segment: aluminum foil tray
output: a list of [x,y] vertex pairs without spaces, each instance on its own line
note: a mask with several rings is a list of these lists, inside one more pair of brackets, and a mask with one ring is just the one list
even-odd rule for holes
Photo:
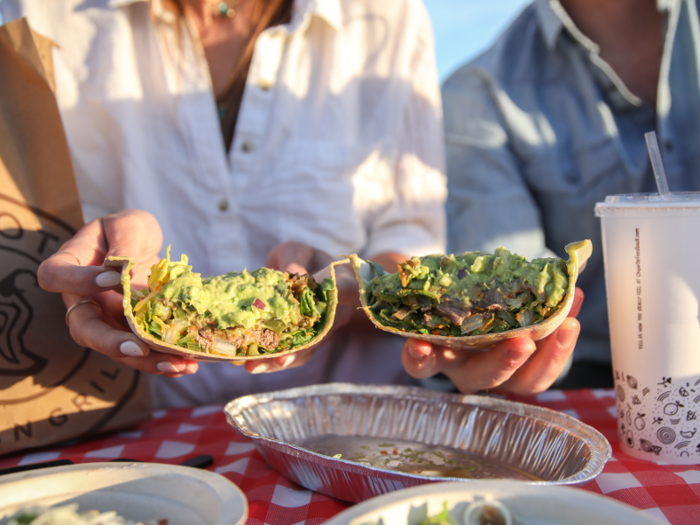
[[546,485],[583,485],[598,475],[611,455],[611,446],[601,433],[568,415],[548,409],[486,396],[451,394],[413,387],[360,385],[343,383],[331,383],[241,397],[229,402],[224,409],[229,423],[240,433],[251,440],[269,465],[285,477],[311,490],[353,503],[396,490],[433,482],[452,481],[475,483],[484,478],[519,479],[527,483]]

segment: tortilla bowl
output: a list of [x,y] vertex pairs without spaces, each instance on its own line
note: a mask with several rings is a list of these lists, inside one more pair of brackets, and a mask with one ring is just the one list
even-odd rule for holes
[[159,340],[141,328],[137,322],[132,309],[132,303],[131,270],[134,265],[133,259],[129,257],[111,256],[104,260],[104,266],[120,270],[123,293],[123,300],[124,314],[133,333],[152,348],[160,352],[181,356],[188,359],[205,362],[219,362],[224,361],[239,365],[249,361],[274,358],[299,352],[317,344],[328,334],[333,324],[338,303],[338,294],[335,269],[338,265],[348,263],[348,259],[339,260],[333,263],[313,276],[320,281],[324,278],[330,278],[335,285],[333,290],[329,290],[325,316],[315,337],[308,342],[277,353],[268,353],[251,356],[233,356],[214,353],[200,352],[191,350]]
[[566,264],[568,275],[568,282],[565,295],[556,310],[546,319],[538,323],[500,332],[468,336],[450,336],[427,334],[404,331],[382,324],[370,308],[367,295],[367,288],[371,280],[379,275],[375,269],[372,263],[368,263],[355,254],[346,256],[351,260],[359,287],[360,299],[362,308],[368,317],[377,328],[404,337],[428,341],[433,344],[458,349],[485,350],[497,343],[509,339],[524,336],[529,337],[536,341],[545,338],[557,329],[568,315],[572,307],[575,293],[576,282],[579,274],[592,252],[592,244],[589,239],[566,245],[565,249],[570,258]]

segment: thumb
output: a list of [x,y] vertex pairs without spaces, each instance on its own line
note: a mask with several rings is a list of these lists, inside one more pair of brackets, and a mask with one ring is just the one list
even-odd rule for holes
[[270,252],[266,260],[266,267],[282,271],[286,271],[292,273],[307,273],[308,266],[313,256],[313,249],[307,245],[294,241],[288,241],[274,247]]

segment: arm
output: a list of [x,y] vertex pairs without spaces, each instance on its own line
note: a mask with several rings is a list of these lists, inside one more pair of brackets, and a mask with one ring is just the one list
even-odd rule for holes
[[[552,254],[546,249],[539,210],[521,174],[522,162],[517,156],[512,134],[496,103],[498,90],[489,88],[488,82],[475,68],[469,76],[460,71],[447,83],[444,90],[445,120],[449,194],[448,203],[448,232],[450,251],[457,253],[472,250],[491,252],[500,245],[529,258]],[[512,339],[499,344],[482,353],[456,351],[415,340],[408,340],[403,348],[402,361],[408,373],[417,378],[429,377],[440,372],[448,376],[461,392],[468,393],[489,389],[526,395],[544,391],[556,380],[573,352],[580,329],[576,316],[584,298],[579,289],[569,317],[550,337],[536,343],[528,338]]]
[[434,40],[428,14],[421,2],[411,2],[407,24],[411,29],[402,35],[403,54],[402,83],[408,90],[404,98],[401,116],[397,126],[396,159],[391,165],[393,198],[383,206],[373,211],[365,220],[368,232],[367,242],[360,255],[365,259],[384,263],[380,258],[387,257],[387,271],[396,272],[396,263],[415,255],[444,252],[446,240],[445,212],[444,207],[447,196],[441,96],[434,52]]
[[[507,110],[501,106],[514,107],[514,102],[474,65],[468,69],[462,69],[446,81],[443,91],[445,114],[445,133],[449,197],[447,205],[448,223],[448,244],[452,253],[478,250],[490,253],[500,246],[505,246],[511,251],[530,258],[554,255],[546,247],[540,211],[523,175],[525,160],[519,154],[516,133],[541,139],[539,132],[520,129],[521,124],[511,124],[504,115],[516,115],[515,109]],[[528,126],[533,120],[524,116]]]

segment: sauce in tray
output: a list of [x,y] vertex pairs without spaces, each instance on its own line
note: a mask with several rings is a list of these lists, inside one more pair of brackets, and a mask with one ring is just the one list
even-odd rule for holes
[[543,481],[539,477],[517,468],[477,455],[453,448],[399,440],[361,436],[340,436],[331,434],[307,439],[296,444],[306,449],[325,455],[359,463],[376,468],[388,469],[416,475],[439,477],[482,479],[510,479],[526,481]]

